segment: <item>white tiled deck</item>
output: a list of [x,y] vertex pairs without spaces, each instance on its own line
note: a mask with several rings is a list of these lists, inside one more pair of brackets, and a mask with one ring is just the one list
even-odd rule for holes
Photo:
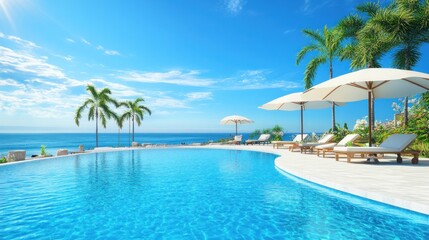
[[410,157],[405,156],[402,164],[397,164],[395,156],[387,156],[377,164],[373,163],[366,163],[365,159],[353,159],[351,163],[347,163],[346,159],[342,158],[337,162],[332,154],[326,158],[317,157],[315,154],[302,154],[298,152],[290,152],[285,149],[273,149],[272,146],[247,146],[209,145],[203,147],[212,148],[220,148],[250,150],[274,153],[281,156],[275,160],[276,166],[289,173],[296,176],[325,186],[356,195],[429,215],[429,160],[421,157],[418,165],[411,164]]

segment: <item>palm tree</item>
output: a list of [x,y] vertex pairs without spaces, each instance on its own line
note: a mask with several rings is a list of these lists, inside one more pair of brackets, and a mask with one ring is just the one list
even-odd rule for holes
[[120,104],[120,106],[124,106],[128,109],[127,110],[122,116],[122,118],[130,119],[132,123],[132,140],[134,143],[134,124],[136,121],[139,127],[141,124],[141,122],[144,118],[144,114],[148,112],[150,116],[151,114],[151,110],[145,106],[140,104],[140,103],[144,102],[144,98],[138,98],[133,101],[127,101],[124,103]]
[[369,2],[361,4],[356,7],[358,14],[353,14],[346,17],[340,21],[337,27],[342,33],[345,42],[347,42],[341,54],[341,60],[347,59],[351,61],[350,67],[353,69],[381,67],[379,62],[381,58],[392,46],[392,38],[388,35],[384,34],[380,29],[368,23],[377,13],[381,11],[381,6],[377,3]]
[[[329,66],[329,75],[330,79],[333,78],[333,60],[340,57],[343,50],[341,42],[342,42],[342,37],[341,32],[334,28],[330,29],[326,26],[325,26],[322,34],[321,32],[307,29],[303,29],[303,33],[312,40],[311,44],[304,47],[297,55],[296,64],[299,64],[304,57],[306,55],[311,52],[316,52],[319,54],[311,60],[308,64],[305,71],[304,76],[305,89],[308,89],[312,87],[316,72],[320,65],[328,62]],[[332,103],[332,129],[335,130],[335,103]]]
[[117,144],[118,148],[120,145],[120,130],[121,130],[123,126],[124,119],[121,114],[121,116],[120,116],[115,113],[113,116],[114,119],[118,126],[118,146]]
[[109,104],[113,104],[117,105],[117,103],[114,99],[110,97],[111,91],[107,88],[103,88],[100,92],[92,85],[87,85],[86,91],[90,93],[90,97],[86,99],[84,103],[77,110],[75,114],[75,122],[79,127],[79,121],[82,116],[82,112],[87,108],[89,108],[88,116],[88,120],[94,120],[95,118],[96,124],[96,147],[98,147],[98,122],[100,118],[103,127],[106,128],[107,120],[116,114],[110,109]]
[[[356,7],[358,14],[350,15],[340,21],[337,27],[342,33],[345,42],[347,42],[341,54],[341,60],[347,59],[351,61],[350,65],[352,69],[369,68],[376,68],[381,67],[380,60],[384,54],[388,52],[393,46],[393,40],[391,36],[385,33],[378,27],[372,24],[367,23],[378,14],[382,10],[379,3],[368,2],[361,4]],[[374,111],[374,99],[371,100],[371,110],[369,118],[373,127],[375,122]]]
[[[388,7],[378,12],[370,20],[367,24],[375,28],[380,29],[387,34],[392,37],[395,48],[393,65],[397,68],[411,70],[420,59],[421,54],[420,49],[423,44],[429,42],[429,1],[409,0],[395,0],[391,7]],[[408,124],[408,97],[406,97],[404,102],[404,122],[407,127]]]

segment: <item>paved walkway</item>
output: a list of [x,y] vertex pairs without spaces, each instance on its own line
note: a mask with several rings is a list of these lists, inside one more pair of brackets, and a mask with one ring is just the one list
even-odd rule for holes
[[410,157],[406,156],[402,164],[396,163],[396,159],[393,155],[380,159],[380,163],[366,163],[365,159],[352,159],[352,163],[347,163],[346,158],[341,158],[340,161],[336,161],[333,155],[324,158],[318,157],[314,154],[302,154],[298,152],[290,152],[285,149],[273,149],[272,146],[247,146],[209,145],[203,147],[212,148],[221,148],[259,151],[273,153],[280,155],[275,162],[276,166],[289,173],[296,176],[328,187],[399,207],[408,209],[429,215],[429,159],[421,159],[418,165],[411,164]]

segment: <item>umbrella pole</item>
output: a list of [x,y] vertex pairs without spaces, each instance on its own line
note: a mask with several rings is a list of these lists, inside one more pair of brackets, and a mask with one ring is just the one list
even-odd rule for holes
[[301,105],[301,141],[303,141],[303,105]]
[[238,133],[237,128],[237,121],[236,124],[236,135],[235,133],[236,137]]
[[368,91],[368,113],[369,131],[368,137],[369,143],[370,148],[372,145],[372,127],[373,123],[372,114],[373,109],[372,108],[372,95],[371,91]]

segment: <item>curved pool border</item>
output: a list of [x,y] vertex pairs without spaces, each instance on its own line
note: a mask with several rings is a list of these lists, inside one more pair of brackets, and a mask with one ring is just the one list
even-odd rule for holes
[[[384,190],[382,186],[377,188],[378,184],[374,184],[374,182],[387,182],[383,173],[391,171],[386,170],[386,166],[375,165],[363,164],[351,164],[343,162],[337,162],[332,158],[320,158],[311,154],[302,154],[298,152],[290,152],[284,149],[275,149],[268,145],[254,145],[250,146],[238,145],[215,145],[191,146],[177,146],[137,148],[109,148],[98,151],[90,151],[73,155],[120,151],[152,149],[185,148],[227,149],[251,151],[255,151],[275,154],[279,156],[275,159],[274,164],[278,169],[298,178],[339,191],[360,197],[394,206],[422,214],[429,215],[429,178],[426,177],[428,173],[424,173],[423,179],[427,179],[426,185],[424,181],[420,184],[423,188],[422,196],[417,196],[425,200],[417,201],[413,201],[409,199],[405,199],[404,196],[409,198],[411,193],[415,193],[408,184],[409,183],[401,180],[400,185],[388,185]],[[69,157],[70,155],[39,158],[22,161],[8,163],[0,165],[18,164],[29,161],[37,161],[55,158]],[[378,170],[376,175],[373,170],[368,173],[367,170],[374,167]],[[392,165],[395,170],[399,173],[398,168],[404,165]],[[429,160],[427,166],[425,166],[427,171],[429,167]],[[364,172],[366,176],[361,176]],[[371,186],[376,186],[376,188],[371,188]],[[355,174],[351,176],[347,174]],[[391,174],[390,177],[395,176]]]

